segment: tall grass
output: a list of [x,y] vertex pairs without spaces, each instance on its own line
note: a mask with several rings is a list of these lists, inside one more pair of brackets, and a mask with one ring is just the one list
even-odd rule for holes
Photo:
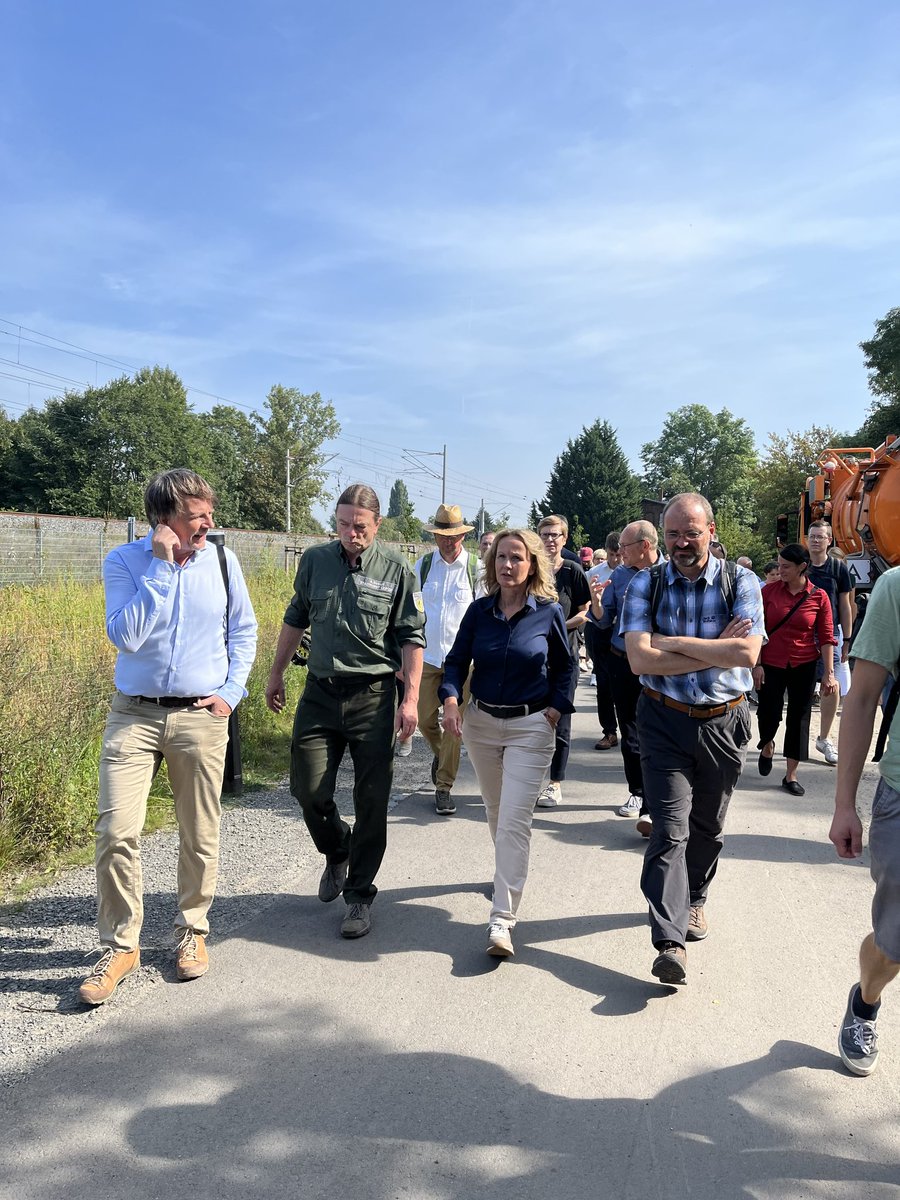
[[[105,636],[103,586],[61,580],[39,586],[0,588],[0,877],[28,868],[51,866],[61,853],[90,843],[94,823],[100,742],[112,692],[115,650]],[[285,713],[277,718],[264,707],[264,689],[285,605],[290,593],[290,577],[274,567],[247,580],[260,626],[257,660],[248,683],[249,696],[240,706],[245,787],[267,782],[287,773],[291,717],[305,674],[296,668],[288,671],[288,702]],[[164,823],[172,805],[164,770],[155,780],[147,823]]]

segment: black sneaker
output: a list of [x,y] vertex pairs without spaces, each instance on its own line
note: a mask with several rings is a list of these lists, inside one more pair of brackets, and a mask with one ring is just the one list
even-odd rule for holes
[[370,932],[371,926],[370,906],[361,902],[348,905],[346,914],[342,922],[340,931],[342,937],[350,939],[365,936]]
[[457,811],[450,790],[436,789],[435,796],[435,809],[437,814],[444,815],[452,815]]
[[437,773],[439,764],[439,760],[437,756],[434,756],[431,766],[431,781],[435,786],[437,783]]
[[320,880],[318,891],[318,898],[323,902],[327,903],[331,902],[341,894],[347,878],[349,863],[349,859],[342,862],[334,864],[327,862]]
[[875,1070],[878,1057],[876,1024],[875,1020],[866,1020],[856,1016],[853,1010],[853,1000],[859,989],[858,983],[851,988],[838,1042],[839,1054],[845,1066],[853,1073],[860,1076],[867,1076]]

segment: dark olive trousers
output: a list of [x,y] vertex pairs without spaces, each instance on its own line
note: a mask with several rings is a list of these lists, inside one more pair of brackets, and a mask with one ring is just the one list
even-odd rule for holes
[[[371,903],[377,892],[374,882],[386,849],[387,814],[393,778],[393,750],[396,695],[393,674],[327,680],[309,676],[296,712],[291,749],[291,792],[297,799],[315,846],[332,864],[350,860],[343,896],[347,903]],[[340,815],[334,797],[338,767],[348,748],[355,769],[353,795],[355,823],[352,829]]]

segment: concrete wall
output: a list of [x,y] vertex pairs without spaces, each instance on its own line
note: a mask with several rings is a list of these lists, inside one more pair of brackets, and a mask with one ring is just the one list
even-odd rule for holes
[[[128,522],[119,520],[0,512],[0,586],[12,584],[32,584],[64,575],[87,582],[101,578],[103,559],[110,550],[128,540]],[[297,536],[265,531],[226,530],[226,544],[237,556],[245,573],[251,574],[267,566],[276,566],[292,572],[304,548],[330,540],[324,537]],[[396,546],[410,553],[413,560],[430,546]],[[142,537],[148,532],[146,521],[135,521],[135,537]]]

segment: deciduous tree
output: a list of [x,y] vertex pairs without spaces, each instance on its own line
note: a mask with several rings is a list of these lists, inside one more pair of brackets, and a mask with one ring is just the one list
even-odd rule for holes
[[653,492],[661,491],[667,496],[686,491],[696,491],[708,498],[715,512],[729,501],[743,521],[751,525],[756,514],[753,486],[757,457],[752,430],[744,419],[733,416],[725,407],[715,414],[703,405],[693,403],[668,414],[659,438],[642,446],[645,486]]
[[309,522],[313,503],[331,498],[324,488],[326,476],[324,470],[326,458],[321,449],[323,443],[339,434],[340,427],[332,404],[322,400],[320,393],[304,394],[297,389],[274,385],[265,400],[266,417],[256,414],[252,417],[258,436],[252,491],[247,498],[249,520],[253,527],[264,529],[284,529],[285,522],[288,452],[291,457],[291,490],[292,528],[298,532]]

